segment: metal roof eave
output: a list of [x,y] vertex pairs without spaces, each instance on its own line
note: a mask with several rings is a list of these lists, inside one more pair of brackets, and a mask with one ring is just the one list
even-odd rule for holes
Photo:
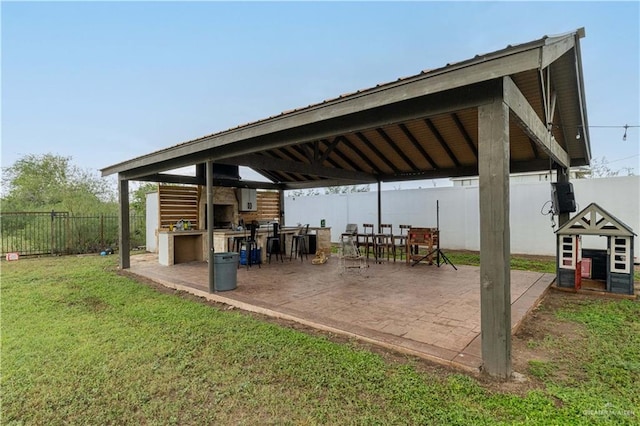
[[[186,165],[259,151],[277,146],[257,146],[248,142],[276,132],[290,131],[295,128],[335,118],[344,117],[357,112],[378,108],[409,99],[426,96],[496,78],[538,68],[541,63],[545,46],[556,44],[570,36],[577,41],[580,30],[561,37],[545,38],[505,49],[446,66],[438,69],[382,85],[352,94],[300,109],[183,143],[110,166],[101,170],[103,177],[117,172],[132,176],[153,172],[159,172]],[[579,84],[583,84],[581,67],[577,72],[579,76]],[[126,173],[141,169],[139,173]],[[584,97],[580,100],[584,105]]]

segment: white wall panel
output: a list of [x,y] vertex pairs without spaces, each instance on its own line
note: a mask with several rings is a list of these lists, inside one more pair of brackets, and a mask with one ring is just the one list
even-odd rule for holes
[[[396,233],[400,224],[409,224],[422,227],[436,227],[436,201],[440,203],[441,248],[448,249],[479,250],[479,198],[477,186],[452,187],[382,191],[382,223],[392,223]],[[557,229],[557,216],[544,215],[550,208],[551,190],[550,184],[546,182],[522,183],[512,182],[510,186],[510,209],[511,249],[513,253],[549,255],[555,256],[555,229]],[[348,223],[356,223],[361,231],[362,223],[377,223],[377,192],[317,196],[285,197],[286,226],[301,223],[319,227],[321,218],[326,220],[326,226],[332,227],[332,241],[337,242]],[[640,176],[572,180],[578,211],[595,202],[632,228],[636,234],[640,233]],[[637,258],[640,247],[637,236],[634,243]],[[552,228],[552,216],[556,224],[556,228]]]

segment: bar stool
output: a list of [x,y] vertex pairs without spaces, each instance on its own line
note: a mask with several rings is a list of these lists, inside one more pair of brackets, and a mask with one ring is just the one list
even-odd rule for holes
[[365,223],[363,226],[363,233],[357,233],[357,246],[361,253],[362,253],[361,247],[364,247],[366,250],[366,257],[368,260],[369,254],[369,248],[371,248],[375,256],[375,252],[374,229],[374,225]]
[[242,246],[245,242],[247,237],[245,236],[233,236],[235,237],[231,237],[231,244],[229,244],[230,249],[232,247],[234,252],[240,253]]
[[301,231],[292,237],[291,251],[290,256],[290,261],[292,258],[295,251],[296,257],[300,256],[301,261],[303,261],[303,254],[308,258],[307,240],[309,224],[307,224],[299,230]]
[[[246,227],[250,232],[250,236],[244,241],[246,252],[246,258],[247,270],[251,267],[253,263],[253,252],[255,249],[256,256],[259,256],[258,251],[258,247],[257,240],[256,236],[259,225],[256,221],[253,223],[246,226]],[[260,268],[261,262],[261,258],[257,258],[256,262]]]
[[375,248],[374,247],[376,261],[379,262],[386,253],[387,262],[389,261],[391,252],[394,251],[394,260],[395,258],[395,251],[394,238],[392,232],[392,224],[380,224],[380,228],[379,233],[375,234],[374,238],[374,242]]
[[267,252],[269,256],[269,264],[271,261],[272,254],[276,253],[276,261],[279,255],[281,260],[283,263],[283,251],[284,247],[280,232],[279,231],[279,225],[277,222],[272,224],[272,228],[273,234],[267,238]]

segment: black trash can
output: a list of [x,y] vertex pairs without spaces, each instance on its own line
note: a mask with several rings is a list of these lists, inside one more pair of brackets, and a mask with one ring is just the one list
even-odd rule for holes
[[219,253],[214,253],[214,279],[215,291],[225,291],[237,289],[237,275],[238,253],[234,252],[223,252]]

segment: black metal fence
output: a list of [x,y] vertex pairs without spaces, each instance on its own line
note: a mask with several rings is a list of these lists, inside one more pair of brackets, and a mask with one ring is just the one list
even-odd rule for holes
[[[21,256],[51,254],[65,254],[96,253],[108,248],[118,249],[118,215],[72,215],[67,212],[0,212],[0,249],[3,257],[6,253],[18,252]],[[130,215],[130,249],[145,245],[146,240],[145,218],[141,215]]]

